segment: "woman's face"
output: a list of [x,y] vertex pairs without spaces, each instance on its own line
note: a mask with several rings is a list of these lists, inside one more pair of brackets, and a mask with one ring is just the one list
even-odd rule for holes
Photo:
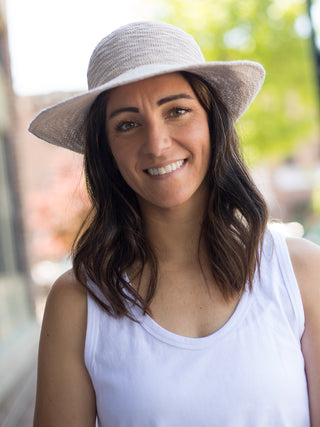
[[190,85],[179,72],[155,77],[116,88],[109,93],[106,112],[106,131],[110,147],[120,172],[126,182],[136,193],[142,208],[149,204],[163,208],[173,208],[192,201],[199,203],[199,197],[204,197],[205,191],[203,183],[208,167],[210,155],[210,137],[206,112],[199,102]]

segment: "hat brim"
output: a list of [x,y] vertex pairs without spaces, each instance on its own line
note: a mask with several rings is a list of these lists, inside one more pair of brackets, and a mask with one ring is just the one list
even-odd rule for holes
[[41,111],[30,124],[29,131],[36,136],[55,145],[64,147],[79,153],[83,153],[85,141],[85,127],[86,119],[92,104],[98,95],[113,88],[163,74],[182,71],[188,71],[200,76],[210,84],[215,89],[230,112],[234,121],[238,120],[247,109],[261,88],[265,77],[265,71],[261,64],[250,61],[223,61],[221,62],[208,62],[179,67],[175,64],[153,64],[141,66],[120,75],[107,83],[86,92],[60,102]]

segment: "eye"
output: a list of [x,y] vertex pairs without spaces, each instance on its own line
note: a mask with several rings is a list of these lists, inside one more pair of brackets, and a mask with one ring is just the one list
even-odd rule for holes
[[191,109],[184,107],[174,107],[169,111],[168,116],[170,118],[174,118],[179,117],[191,111]]
[[116,131],[122,132],[126,132],[139,126],[138,123],[137,123],[133,121],[121,121],[120,123],[116,125]]

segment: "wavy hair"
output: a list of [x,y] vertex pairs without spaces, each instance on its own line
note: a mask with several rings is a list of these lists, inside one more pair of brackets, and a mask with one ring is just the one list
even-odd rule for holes
[[[92,203],[91,209],[78,234],[73,246],[73,266],[77,279],[93,294],[87,283],[87,275],[99,287],[106,298],[106,302],[93,295],[112,316],[131,316],[128,306],[128,300],[139,306],[144,312],[148,312],[157,285],[158,273],[157,259],[145,235],[140,209],[136,195],[123,179],[116,165],[107,140],[105,122],[108,91],[97,97],[89,112],[86,125],[86,143],[84,157],[84,168],[88,192]],[[183,77],[188,81],[199,101],[207,113],[209,127],[211,138],[211,150],[209,166],[206,178],[209,189],[206,211],[203,220],[200,239],[204,241],[212,274],[219,289],[226,299],[242,292],[247,284],[251,290],[255,273],[260,267],[260,259],[261,247],[268,218],[268,213],[265,201],[252,180],[241,156],[239,141],[231,115],[213,88],[199,76],[186,72],[182,72]],[[138,263],[139,267],[137,275],[140,279],[147,262],[150,267],[149,283],[146,297],[142,298],[126,279],[126,271]]]

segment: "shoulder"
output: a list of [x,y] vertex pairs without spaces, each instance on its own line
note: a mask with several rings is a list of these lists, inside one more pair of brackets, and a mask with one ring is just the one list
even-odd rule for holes
[[297,238],[287,238],[287,243],[293,267],[298,283],[302,297],[305,310],[310,306],[312,307],[317,302],[313,299],[317,296],[320,297],[320,277],[319,273],[320,261],[320,246],[317,245],[305,239]]
[[309,338],[313,341],[317,339],[320,352],[320,313],[319,309],[320,293],[320,277],[319,273],[320,263],[320,247],[317,245],[305,239],[288,238],[287,241],[289,251],[294,271],[299,287],[303,304],[305,316],[305,325],[304,342]]
[[82,305],[86,301],[86,297],[87,291],[76,278],[74,273],[72,269],[63,274],[56,280],[51,289],[49,293],[47,303],[51,304],[58,303],[65,305],[72,303],[72,305]]
[[72,270],[69,270],[57,279],[53,285],[49,293],[46,304],[42,328],[42,333],[43,337],[60,338],[61,342],[65,341],[79,341],[79,345],[83,342],[85,334],[86,325],[87,295],[86,289],[78,282]]
[[315,426],[320,424],[320,408],[319,404],[320,398],[320,312],[319,308],[320,294],[320,277],[319,273],[320,263],[320,247],[304,239],[287,239],[288,246],[294,271],[297,279],[301,294],[305,315],[305,328],[301,342],[305,363],[305,368],[307,377],[310,408],[310,414],[311,424]]
[[291,259],[298,269],[303,269],[307,267],[309,268],[313,266],[315,267],[320,261],[320,247],[314,243],[308,240],[301,238],[287,238],[286,240],[288,247]]
[[76,278],[74,273],[72,269],[60,276],[52,286],[47,299],[47,303],[46,308],[53,305],[56,306],[61,306],[61,309],[69,309],[71,314],[75,314],[77,310],[86,305],[86,299],[87,291],[82,285]]

